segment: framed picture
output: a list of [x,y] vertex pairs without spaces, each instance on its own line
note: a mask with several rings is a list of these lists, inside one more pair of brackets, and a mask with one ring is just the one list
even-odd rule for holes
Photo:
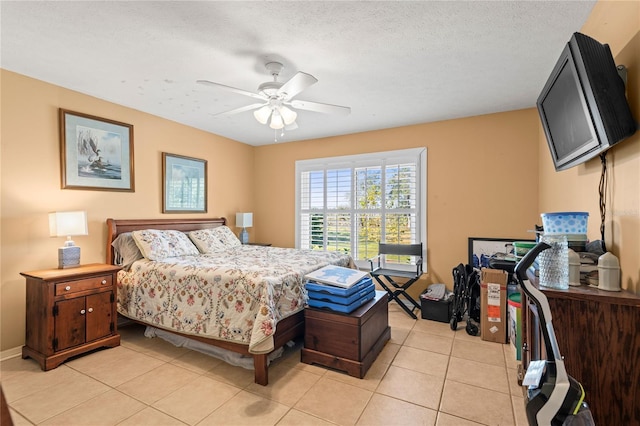
[[163,163],[163,204],[162,213],[207,213],[207,161],[168,153],[162,153]]
[[468,263],[476,268],[483,267],[488,267],[488,259],[497,254],[512,255],[514,252],[513,241],[529,241],[533,242],[536,240],[518,239],[492,238],[481,238],[473,237],[468,239]]
[[103,190],[108,191],[134,191],[133,129],[132,125],[59,108],[61,155],[61,189]]

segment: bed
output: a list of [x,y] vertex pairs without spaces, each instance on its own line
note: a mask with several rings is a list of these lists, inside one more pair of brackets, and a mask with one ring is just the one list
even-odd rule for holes
[[[199,342],[239,354],[252,357],[256,384],[268,385],[268,356],[304,333],[304,305],[306,301],[303,279],[304,275],[329,264],[353,267],[351,256],[332,252],[311,251],[253,245],[242,245],[226,225],[225,217],[208,219],[157,219],[125,220],[107,219],[107,241],[106,260],[108,264],[122,265],[123,269],[118,274],[118,313],[131,320]],[[127,241],[137,252],[134,258],[123,256],[126,251],[123,241]]]

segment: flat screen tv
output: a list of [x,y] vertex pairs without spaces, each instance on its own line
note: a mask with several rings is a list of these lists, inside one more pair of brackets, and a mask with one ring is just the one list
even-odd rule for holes
[[575,32],[565,47],[541,93],[537,100],[537,106],[556,171],[564,170],[585,162],[603,152],[635,132],[636,124],[632,116],[625,94],[625,85],[619,74],[609,47],[583,34]]

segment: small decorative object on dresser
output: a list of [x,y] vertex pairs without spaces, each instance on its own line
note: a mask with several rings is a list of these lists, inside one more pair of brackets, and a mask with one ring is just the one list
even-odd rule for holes
[[71,239],[72,236],[88,235],[87,224],[87,217],[85,211],[74,211],[70,212],[55,212],[49,213],[50,237],[60,237],[67,236],[64,246],[58,249],[58,268],[61,269],[76,267],[80,265],[80,249]]
[[25,345],[22,349],[22,358],[34,358],[45,371],[55,368],[71,357],[102,347],[114,347],[120,345],[120,337],[117,333],[116,312],[117,289],[116,284],[116,276],[121,267],[103,264],[89,264],[70,269],[55,269],[25,272],[20,273],[26,278],[26,328]]
[[236,227],[241,227],[242,229],[239,235],[239,238],[243,245],[249,243],[249,236],[246,228],[252,227],[252,213],[242,213],[238,212],[240,213],[236,213]]

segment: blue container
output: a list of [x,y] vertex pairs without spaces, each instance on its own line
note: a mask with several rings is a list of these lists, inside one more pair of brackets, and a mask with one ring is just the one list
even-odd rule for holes
[[555,212],[553,213],[542,213],[541,215],[545,234],[586,234],[589,214],[588,212]]

